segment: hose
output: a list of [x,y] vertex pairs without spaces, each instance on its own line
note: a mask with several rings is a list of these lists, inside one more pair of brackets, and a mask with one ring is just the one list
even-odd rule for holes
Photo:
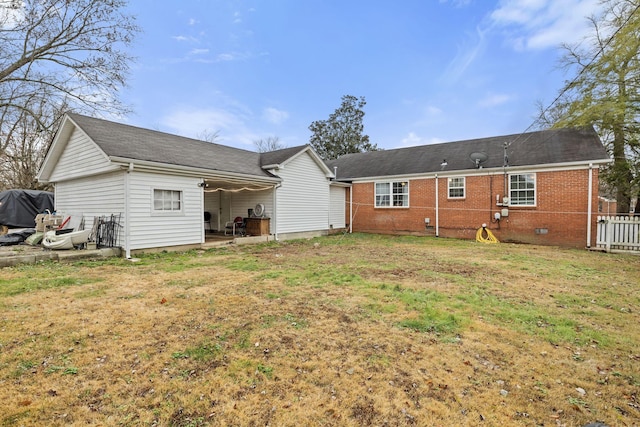
[[[490,230],[485,227],[487,226],[483,224],[483,226],[477,230],[476,235],[476,240],[477,242],[486,243],[492,244],[499,243],[498,239],[496,238]],[[482,234],[486,233],[486,237]]]

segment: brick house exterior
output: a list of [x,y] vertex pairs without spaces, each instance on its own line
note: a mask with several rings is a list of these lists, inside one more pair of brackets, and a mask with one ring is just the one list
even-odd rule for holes
[[336,167],[338,180],[352,183],[347,198],[347,219],[352,231],[377,233],[427,235],[473,239],[484,223],[500,241],[578,247],[595,245],[596,218],[598,214],[598,188],[599,166],[611,161],[596,133],[591,129],[563,129],[382,151],[347,155],[329,163],[330,168]]

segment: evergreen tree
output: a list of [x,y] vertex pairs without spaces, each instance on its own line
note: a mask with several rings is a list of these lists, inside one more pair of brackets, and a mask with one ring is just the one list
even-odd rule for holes
[[363,118],[365,114],[363,109],[366,104],[365,98],[346,95],[342,97],[342,105],[326,120],[314,121],[309,127],[313,134],[310,139],[310,144],[319,155],[325,160],[332,160],[346,154],[378,150],[377,145],[369,143],[369,136],[364,134]]

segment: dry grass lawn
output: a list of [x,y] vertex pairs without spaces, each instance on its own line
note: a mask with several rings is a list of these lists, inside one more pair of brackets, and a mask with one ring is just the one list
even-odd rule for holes
[[253,246],[142,256],[138,263],[119,259],[5,268],[0,271],[0,426],[60,426],[65,425],[130,426],[579,426],[599,420],[610,426],[639,426],[640,418],[640,257],[524,245],[488,245],[447,239],[353,235]]

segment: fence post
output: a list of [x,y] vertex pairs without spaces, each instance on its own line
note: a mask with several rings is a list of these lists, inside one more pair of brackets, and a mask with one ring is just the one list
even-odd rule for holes
[[605,249],[607,253],[609,253],[611,249],[612,238],[613,234],[613,223],[610,217],[609,216],[606,220],[606,233],[605,231],[606,238]]

